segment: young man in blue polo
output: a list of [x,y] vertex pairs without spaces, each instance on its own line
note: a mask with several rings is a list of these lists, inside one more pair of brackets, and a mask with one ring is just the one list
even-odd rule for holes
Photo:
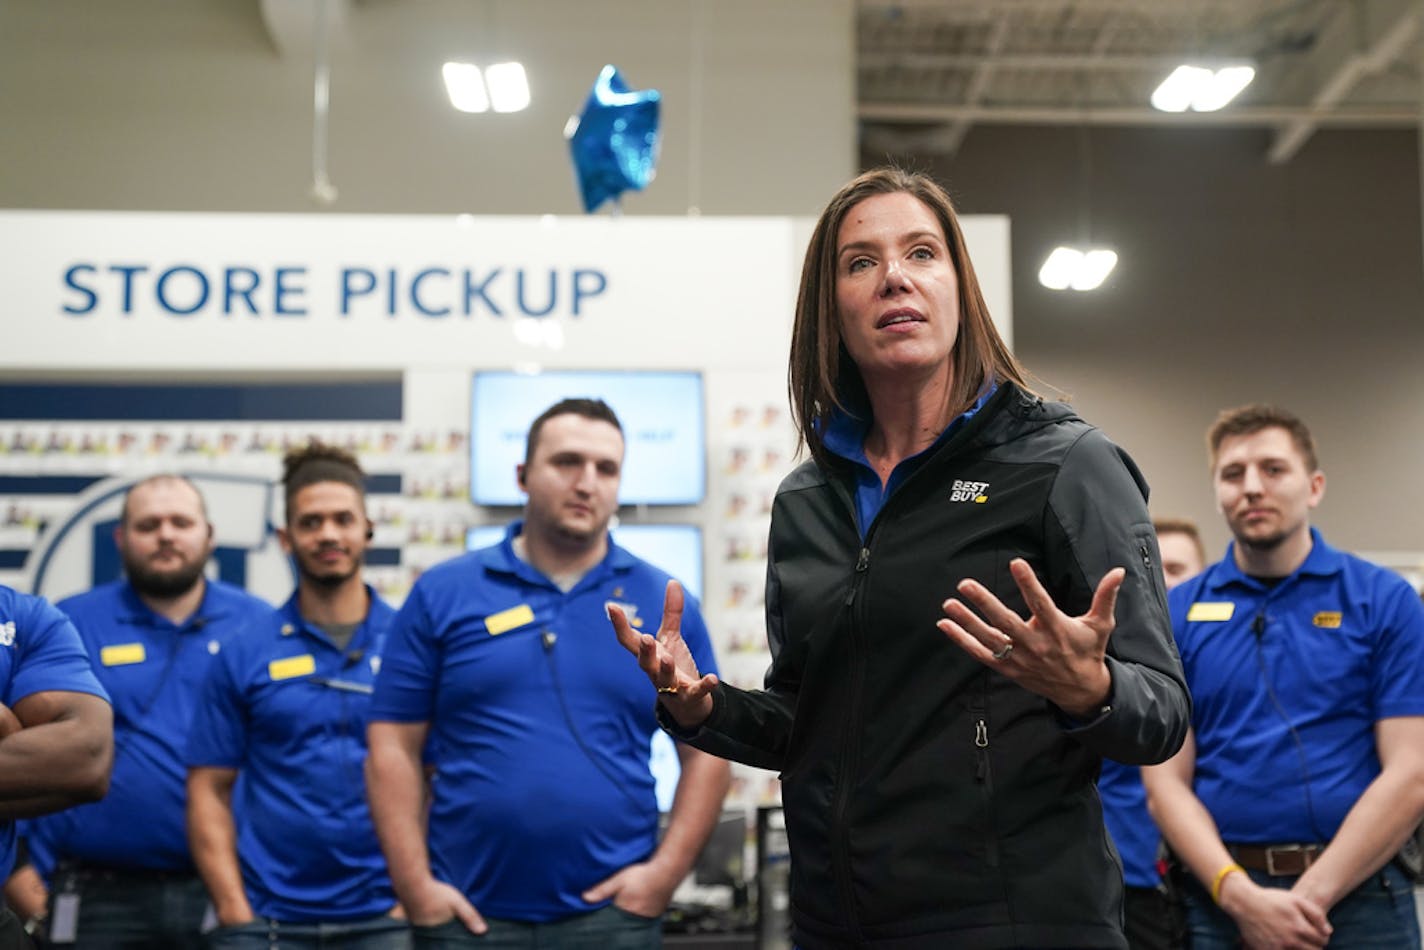
[[373,531],[365,507],[364,476],[355,459],[340,449],[314,444],[285,457],[286,522],[278,537],[297,565],[299,580],[291,599],[240,643],[225,649],[204,690],[188,746],[189,831],[194,857],[214,903],[218,927],[209,937],[210,950],[277,947],[400,950],[409,944],[408,928],[399,911],[367,808],[362,774],[367,709],[393,611],[363,581],[360,570]]
[[126,576],[56,605],[71,618],[88,652],[96,675],[113,700],[115,761],[108,795],[104,800],[28,823],[28,839],[35,866],[51,882],[50,939],[77,948],[127,946],[171,950],[195,950],[203,946],[200,931],[208,909],[208,897],[195,871],[184,828],[186,762],[184,751],[201,684],[224,646],[241,636],[272,611],[268,604],[231,585],[207,579],[203,571],[213,551],[213,532],[201,494],[191,482],[177,475],[158,475],[140,480],[128,490],[114,537]]
[[1394,857],[1424,815],[1424,605],[1402,577],[1328,546],[1308,520],[1326,490],[1311,434],[1301,421],[1284,410],[1259,405],[1226,411],[1207,434],[1216,499],[1234,538],[1225,558],[1169,594],[1173,625],[1194,703],[1192,732],[1177,757],[1143,771],[1153,817],[1195,879],[1186,894],[1190,947],[1280,947],[1401,948],[1420,946],[1412,887]]
[[[108,786],[114,751],[111,708],[104,690],[94,675],[78,635],[67,617],[43,600],[0,585],[0,878],[9,874],[16,853],[16,821],[102,798]],[[0,905],[0,950],[25,950],[33,945],[13,912]]]
[[[680,746],[682,769],[667,830],[660,843],[650,755],[656,692],[608,631],[606,603],[617,602],[635,621],[656,629],[669,576],[611,543],[608,528],[616,507],[624,454],[622,427],[602,401],[573,398],[550,407],[532,424],[517,478],[527,497],[523,520],[511,526],[501,544],[456,558],[421,575],[395,622],[372,709],[367,774],[373,811],[395,885],[412,920],[417,948],[458,947],[627,950],[660,946],[662,912],[716,823],[729,779],[727,763]],[[701,670],[716,670],[707,633],[695,604],[688,604],[682,633]],[[439,763],[426,819],[423,749],[433,737]]]

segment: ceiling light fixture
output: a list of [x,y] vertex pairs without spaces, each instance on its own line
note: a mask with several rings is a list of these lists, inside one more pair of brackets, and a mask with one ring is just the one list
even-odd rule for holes
[[1116,266],[1118,255],[1110,249],[1100,248],[1081,249],[1076,247],[1061,245],[1053,250],[1041,268],[1039,274],[1040,283],[1049,289],[1060,290],[1090,291],[1099,287]]
[[441,70],[451,103],[459,111],[478,114],[493,110],[499,113],[520,112],[530,106],[531,98],[526,74],[522,64],[516,61],[494,64],[482,70],[474,64],[462,62],[446,62]]
[[1176,68],[1152,93],[1151,105],[1160,111],[1178,113],[1190,110],[1198,112],[1211,112],[1220,110],[1235,98],[1254,79],[1255,71],[1252,66],[1241,64],[1224,66],[1216,68],[1202,65],[1185,64]]

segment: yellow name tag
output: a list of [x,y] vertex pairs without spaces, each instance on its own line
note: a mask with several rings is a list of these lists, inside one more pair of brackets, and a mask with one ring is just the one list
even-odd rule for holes
[[282,680],[311,674],[315,672],[314,656],[308,654],[270,662],[268,666],[270,678],[274,681]]
[[1313,620],[1314,625],[1321,628],[1333,629],[1337,629],[1341,626],[1343,617],[1341,612],[1333,611],[1323,611],[1315,614]]
[[107,646],[101,649],[101,663],[105,666],[118,666],[142,663],[146,660],[146,651],[143,643],[131,643]]
[[521,605],[493,614],[486,618],[485,624],[488,631],[491,635],[497,635],[530,623],[534,621],[534,613],[528,605]]
[[1231,602],[1195,602],[1190,607],[1187,616],[1187,622],[1218,622],[1230,620],[1234,613],[1235,604]]

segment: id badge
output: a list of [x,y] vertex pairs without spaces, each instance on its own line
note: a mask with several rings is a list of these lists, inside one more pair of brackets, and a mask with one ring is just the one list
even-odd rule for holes
[[53,944],[74,944],[77,934],[77,923],[80,904],[80,894],[67,892],[55,895],[50,919],[48,941]]

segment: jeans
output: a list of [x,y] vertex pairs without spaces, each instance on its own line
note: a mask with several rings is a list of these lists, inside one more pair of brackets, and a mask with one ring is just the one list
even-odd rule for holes
[[[201,950],[203,943],[200,931],[209,903],[208,894],[197,874],[137,870],[72,868],[62,865],[55,874],[50,903],[50,943],[58,947],[72,947],[78,950]],[[61,942],[56,902],[78,898],[73,943]]]
[[[1413,950],[1420,947],[1420,934],[1412,885],[1400,868],[1390,862],[1338,902],[1328,914],[1333,930],[1330,946],[1350,950]],[[1193,881],[1185,891],[1189,950],[1231,950],[1241,945],[1240,935],[1232,918],[1214,904],[1201,886]],[[1299,878],[1291,876],[1272,876],[1256,871],[1246,871],[1257,885],[1289,889]]]
[[484,950],[658,950],[662,944],[662,923],[660,918],[645,918],[622,910],[610,904],[596,911],[546,923],[533,923],[485,918],[490,930],[483,936],[473,935],[457,920],[431,927],[413,927],[415,950],[454,950],[458,948],[480,948]]
[[305,923],[282,922],[260,917],[246,923],[217,928],[208,934],[207,945],[210,950],[409,950],[411,943],[410,929],[406,921],[383,915],[350,921]]

